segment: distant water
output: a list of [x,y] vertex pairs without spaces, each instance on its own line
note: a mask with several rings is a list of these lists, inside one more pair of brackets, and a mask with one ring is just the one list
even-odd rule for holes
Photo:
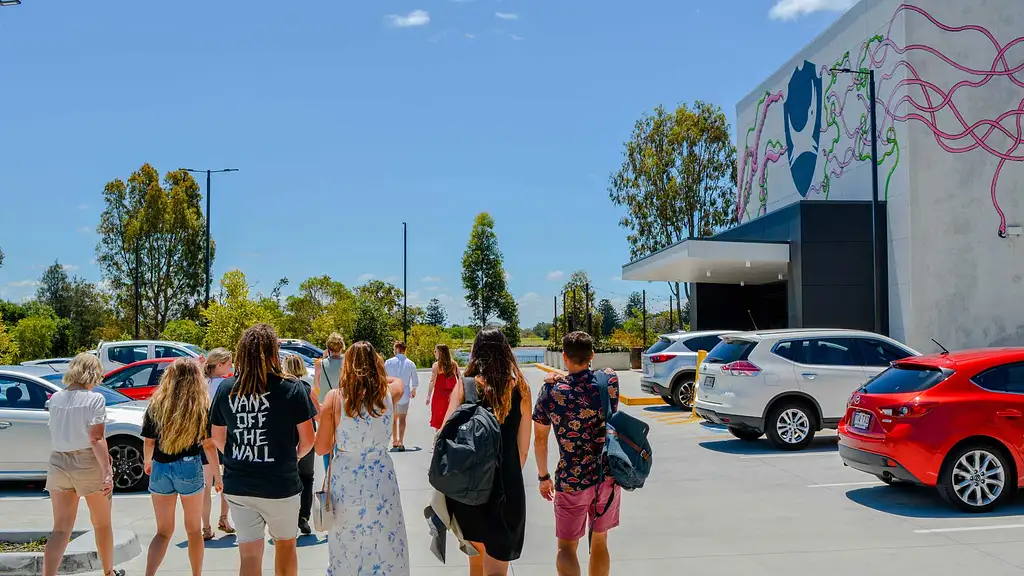
[[[545,349],[543,348],[518,348],[514,349],[515,356],[520,364],[529,363],[534,363],[543,362]],[[468,362],[470,354],[468,350],[456,350],[454,355],[459,363],[464,365]]]

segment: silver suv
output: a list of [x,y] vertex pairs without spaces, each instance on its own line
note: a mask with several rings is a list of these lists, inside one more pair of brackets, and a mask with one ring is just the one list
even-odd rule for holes
[[724,330],[714,331],[678,332],[664,335],[642,355],[642,367],[641,390],[647,393],[661,396],[666,403],[682,408],[692,406],[695,374],[696,374],[697,352],[701,350],[708,352],[720,342],[720,336],[735,332]]

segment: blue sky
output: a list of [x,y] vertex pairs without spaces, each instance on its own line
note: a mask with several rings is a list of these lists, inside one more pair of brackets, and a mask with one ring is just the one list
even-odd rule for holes
[[485,210],[494,216],[511,289],[519,302],[522,326],[552,317],[552,298],[573,270],[587,269],[599,295],[621,303],[631,290],[647,288],[652,307],[667,307],[666,285],[625,282],[618,277],[629,250],[605,186],[637,117],[656,106],[702,99],[720,104],[733,121],[736,102],[830,24],[852,0],[559,0],[369,0],[284,2],[264,0],[141,2],[137,0],[24,0],[22,5],[0,9],[0,245],[8,256],[0,274],[0,297],[19,300],[30,296],[43,269],[57,258],[76,274],[99,281],[94,260],[103,184],[149,162],[162,172],[177,168],[238,168],[241,172],[214,177],[212,226],[218,249],[214,277],[237,266],[264,292],[281,276],[292,279],[291,292],[304,277],[326,274],[353,286],[371,277],[402,283],[402,220],[409,222],[409,302],[441,298],[454,322],[466,319],[459,265],[475,213]]

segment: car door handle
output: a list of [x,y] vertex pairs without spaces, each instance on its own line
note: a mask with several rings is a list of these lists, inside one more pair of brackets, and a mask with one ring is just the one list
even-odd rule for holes
[[11,427],[13,425],[9,422],[3,421],[0,421],[0,429],[6,429]]
[[1022,417],[1022,413],[1020,411],[1013,409],[999,411],[995,414],[999,417],[1008,418],[1018,418]]
[[800,375],[805,378],[811,380],[815,379],[817,377],[817,373],[811,372],[804,372]]

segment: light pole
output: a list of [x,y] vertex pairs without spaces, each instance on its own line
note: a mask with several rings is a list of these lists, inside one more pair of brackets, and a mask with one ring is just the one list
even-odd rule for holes
[[403,221],[403,295],[404,299],[403,308],[403,342],[408,344],[408,301],[407,278],[407,223]]
[[873,324],[875,333],[882,333],[882,317],[880,304],[882,299],[880,280],[880,262],[877,218],[879,206],[879,194],[877,142],[876,95],[875,73],[873,69],[865,70],[853,70],[849,68],[833,68],[829,71],[836,73],[842,73],[860,76],[866,76],[869,84],[869,111],[871,138],[871,159],[872,191],[871,208],[873,280]]
[[218,173],[237,172],[237,169],[205,170],[199,170],[184,168],[182,170],[192,173],[206,173],[206,236],[205,259],[205,289],[204,308],[208,309],[210,297],[211,279],[211,173]]
[[21,4],[21,0],[0,0],[0,7],[12,6],[19,5]]

